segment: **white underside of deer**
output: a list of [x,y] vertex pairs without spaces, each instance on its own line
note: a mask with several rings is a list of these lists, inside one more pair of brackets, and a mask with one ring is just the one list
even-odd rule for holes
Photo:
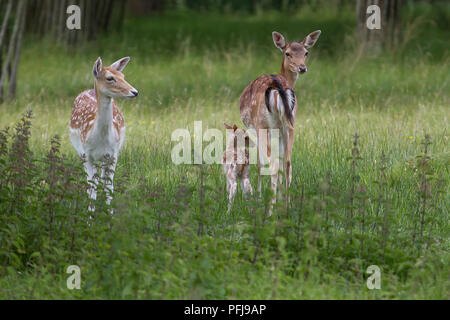
[[[137,96],[138,91],[126,82],[121,72],[130,59],[126,57],[119,60],[108,67],[102,67],[102,62],[100,58],[95,63],[93,73],[95,78],[94,89],[87,90],[78,95],[74,102],[69,131],[70,139],[76,151],[85,160],[84,165],[89,185],[88,194],[91,200],[96,200],[98,179],[101,178],[106,189],[106,201],[109,206],[112,198],[114,174],[119,153],[125,138],[125,126],[123,117],[113,98],[132,98]],[[103,163],[101,175],[97,174],[97,162]],[[94,210],[92,202],[89,207],[90,212]]]

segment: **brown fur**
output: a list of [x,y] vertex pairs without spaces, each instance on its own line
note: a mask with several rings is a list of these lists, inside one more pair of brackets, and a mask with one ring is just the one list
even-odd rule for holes
[[[284,154],[280,155],[284,162],[280,164],[280,168],[285,174],[286,191],[290,184],[292,175],[291,170],[291,160],[290,160],[294,138],[294,123],[298,107],[297,100],[293,91],[294,86],[299,74],[307,72],[306,63],[308,51],[316,42],[321,33],[319,30],[311,33],[301,42],[286,42],[283,36],[277,32],[273,32],[272,35],[275,46],[282,51],[283,57],[280,74],[274,76],[266,75],[261,76],[249,84],[244,90],[240,98],[240,110],[241,118],[246,127],[255,129],[258,136],[260,129],[279,129],[281,132],[281,138],[285,147]],[[274,112],[280,112],[280,110],[272,110],[270,103],[270,95],[273,94],[274,107],[278,106],[278,99],[282,99],[284,110],[284,120],[275,118]],[[280,178],[277,171],[271,176],[272,186],[272,190],[276,193]],[[294,100],[292,110],[287,106],[286,99],[286,92],[291,89]],[[259,154],[260,150],[258,146],[258,191],[261,192],[261,166]],[[267,152],[264,156],[270,158],[270,137],[267,140]],[[275,203],[275,196],[271,203]],[[287,204],[290,198],[286,197]],[[262,151],[266,152],[262,146]],[[271,208],[268,214],[271,214]]]
[[[265,95],[267,89],[274,88],[275,90],[274,82],[271,75],[263,75],[251,82],[244,90],[240,98],[240,110],[241,118],[246,127],[252,127],[262,129],[269,129],[270,127],[268,120],[265,116],[262,109],[266,108],[270,108],[270,106],[266,106]],[[292,87],[287,79],[281,75],[275,75],[283,88],[292,90]],[[297,110],[297,98],[292,112],[294,120]]]
[[[228,138],[226,149],[223,153],[223,159],[222,164],[227,181],[227,191],[229,200],[228,213],[231,209],[234,197],[237,190],[237,180],[241,180],[241,187],[245,195],[246,194],[252,194],[253,192],[250,181],[250,168],[249,153],[247,149],[251,145],[247,132],[238,128],[235,124],[233,127],[223,123],[228,130],[231,130],[231,134]],[[240,139],[244,138],[244,146],[238,146],[238,137]]]

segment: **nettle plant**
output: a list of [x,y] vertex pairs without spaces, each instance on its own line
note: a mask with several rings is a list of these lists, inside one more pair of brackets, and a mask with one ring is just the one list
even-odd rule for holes
[[30,146],[32,112],[28,111],[16,125],[13,129],[5,128],[0,133],[0,247],[2,251],[0,258],[0,273],[4,274],[10,268],[21,270],[46,265],[50,268],[58,268],[59,264],[54,262],[66,263],[79,257],[81,250],[95,234],[96,227],[86,224],[88,217],[86,209],[88,205],[86,194],[87,183],[84,178],[82,164],[79,164],[60,152],[60,138],[56,135],[50,140],[50,148],[45,155],[37,156],[31,151]]

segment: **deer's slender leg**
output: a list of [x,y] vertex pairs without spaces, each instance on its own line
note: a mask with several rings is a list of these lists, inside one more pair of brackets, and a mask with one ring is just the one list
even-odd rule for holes
[[280,173],[278,176],[278,200],[282,200],[284,190],[282,190],[283,182],[283,175],[284,175],[286,171],[285,162],[286,157],[285,154],[286,147],[285,134],[283,134],[283,135],[279,137],[279,148],[280,164],[279,169]]
[[88,210],[92,212],[95,211],[95,206],[93,202],[94,201],[96,200],[97,196],[97,190],[98,180],[97,169],[95,165],[89,160],[85,162],[84,163],[85,170],[87,174],[87,180],[89,187],[87,191],[88,195],[91,200]]
[[237,190],[237,186],[236,177],[232,168],[232,166],[230,166],[230,168],[227,174],[227,179],[229,182],[230,187],[229,188],[229,192],[228,196],[229,200],[228,209],[228,214],[231,210],[233,201]]
[[261,169],[260,152],[258,147],[257,152],[257,168],[258,172],[257,179],[258,177],[257,187],[257,191],[259,195],[260,198],[261,196]]
[[109,206],[111,202],[114,189],[113,181],[117,162],[117,155],[113,158],[107,160],[111,163],[106,163],[104,168],[102,170],[103,185],[106,193],[106,204]]
[[273,206],[276,202],[277,194],[279,170],[279,157],[277,153],[277,147],[273,148],[272,144],[272,139],[271,130],[268,130],[267,146],[267,150],[269,166],[271,177],[271,188],[273,193],[272,196],[271,203],[269,211],[269,216],[273,215],[272,214]]
[[[288,191],[288,187],[289,188],[292,181],[292,174],[291,159],[291,155],[294,139],[294,129],[289,129],[287,143],[285,160],[286,164],[285,179],[285,183],[286,191]],[[290,198],[289,193],[290,192],[287,192],[286,197],[286,204],[289,205]]]
[[257,191],[259,195],[260,198],[261,196],[261,187],[262,183],[261,179],[261,169],[264,162],[264,155],[265,153],[264,150],[268,149],[262,145],[264,145],[264,139],[261,139],[262,137],[263,132],[259,130],[262,130],[258,128],[256,130],[256,136],[257,156],[257,162],[258,176],[258,180]]
[[276,158],[274,159],[270,159],[269,162],[270,169],[272,173],[271,178],[271,188],[273,193],[270,207],[269,212],[269,216],[273,215],[272,214],[273,206],[276,202],[277,193],[278,179],[279,174],[278,171],[279,164],[279,160],[280,159]]
[[249,166],[248,165],[244,170],[243,176],[241,180],[241,187],[244,193],[244,195],[248,196],[249,195],[253,195],[253,190],[250,182],[249,171]]

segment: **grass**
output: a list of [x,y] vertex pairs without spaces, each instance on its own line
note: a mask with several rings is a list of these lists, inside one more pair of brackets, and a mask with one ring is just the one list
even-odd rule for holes
[[[304,9],[287,17],[273,11],[251,16],[170,12],[150,19],[127,20],[122,34],[108,35],[96,42],[69,50],[27,37],[19,69],[18,98],[1,104],[0,128],[15,125],[27,109],[34,110],[29,143],[35,167],[25,172],[29,182],[12,179],[13,188],[2,180],[0,209],[2,224],[0,243],[0,297],[10,299],[38,298],[255,299],[449,299],[449,251],[448,201],[449,159],[447,126],[449,113],[448,50],[445,45],[445,25],[431,23],[398,53],[387,52],[378,57],[361,56],[353,37],[354,26],[353,11],[345,10],[339,15],[325,9],[319,14]],[[299,101],[293,157],[292,207],[288,214],[281,204],[272,218],[265,218],[264,212],[269,195],[247,202],[238,194],[231,214],[226,214],[225,180],[220,166],[173,165],[170,158],[172,130],[187,127],[192,134],[194,121],[203,121],[203,131],[210,127],[224,130],[223,122],[241,124],[238,108],[239,95],[248,83],[261,74],[279,72],[282,54],[272,45],[271,30],[282,32],[289,40],[300,39],[314,29],[322,29],[322,36],[311,51],[307,74],[299,78],[295,89]],[[126,120],[127,136],[116,169],[115,215],[112,219],[101,206],[92,227],[86,224],[85,200],[79,160],[68,140],[68,124],[73,99],[81,91],[92,86],[91,66],[99,54],[106,64],[128,55],[133,59],[124,71],[126,78],[141,93],[137,99],[118,102]],[[365,268],[374,264],[381,267],[382,290],[367,290]],[[68,290],[66,268],[72,264],[80,265],[82,274],[81,290]],[[4,178],[21,153],[8,146],[9,158],[0,163]],[[351,152],[355,132],[359,135],[358,156]],[[430,134],[432,143],[424,154],[425,134]],[[251,168],[252,185],[256,189],[256,168]],[[21,189],[26,190],[20,203],[14,202]],[[74,176],[69,182],[52,174]],[[10,142],[27,140],[16,136],[9,137]],[[51,163],[61,163],[63,169],[52,168]],[[52,139],[56,133],[60,138],[60,146]],[[417,8],[407,17],[412,21]]]

